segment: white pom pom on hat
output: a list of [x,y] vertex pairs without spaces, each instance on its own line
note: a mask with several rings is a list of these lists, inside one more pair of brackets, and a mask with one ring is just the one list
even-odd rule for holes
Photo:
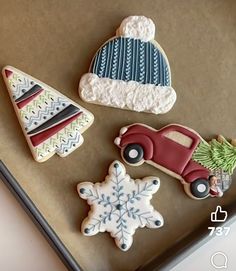
[[154,39],[155,35],[155,25],[153,21],[151,19],[144,16],[129,16],[123,20],[116,34],[119,36],[122,36],[137,39],[141,39],[141,40],[146,42]]

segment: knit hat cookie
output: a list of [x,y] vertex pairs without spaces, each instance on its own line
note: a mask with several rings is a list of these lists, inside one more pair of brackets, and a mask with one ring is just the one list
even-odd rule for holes
[[155,32],[155,26],[152,20],[143,16],[131,16],[123,20],[114,37],[107,41],[97,52],[91,64],[89,73],[83,75],[80,81],[79,88],[80,95],[83,100],[92,103],[141,112],[146,112],[160,114],[168,112],[172,107],[176,100],[176,95],[175,91],[171,86],[171,74],[168,60],[163,50],[158,43],[154,40]]
[[10,66],[8,66],[3,69],[2,73],[12,101],[16,113],[33,156],[36,161],[42,162],[48,159],[56,153],[61,157],[65,157],[77,148],[83,143],[83,138],[81,134],[92,124],[94,118],[91,113],[56,90],[36,79]]

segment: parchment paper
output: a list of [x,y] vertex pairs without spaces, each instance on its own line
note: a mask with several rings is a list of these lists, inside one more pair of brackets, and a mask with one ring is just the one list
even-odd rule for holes
[[[204,218],[219,204],[230,202],[236,194],[236,182],[222,199],[211,199],[195,201],[186,196],[180,183],[173,178],[146,164],[136,168],[127,166],[127,172],[134,178],[155,175],[161,177],[161,187],[151,200],[154,206],[165,218],[165,226],[158,230],[140,229],[135,233],[133,246],[126,254],[116,247],[112,238],[105,232],[92,237],[84,237],[80,232],[80,226],[89,209],[85,201],[79,198],[76,191],[76,184],[81,181],[103,181],[110,163],[116,159],[120,159],[119,149],[112,143],[122,126],[136,122],[141,122],[158,129],[169,123],[179,123],[195,129],[207,140],[221,133],[228,138],[236,138],[235,120],[236,116],[236,15],[236,4],[234,0],[230,1],[211,0],[203,1],[192,0],[146,1],[129,0],[125,1],[118,0],[114,1],[104,0],[97,1],[61,0],[42,1],[18,0],[4,1],[0,0],[0,66],[9,64],[26,72],[57,89],[95,114],[95,122],[91,128],[84,133],[85,142],[80,148],[64,159],[55,156],[43,164],[34,161],[19,125],[2,79],[0,81],[0,156],[32,199],[75,258],[85,270],[102,271],[124,271],[133,270],[152,257],[161,253],[179,239],[195,229]],[[157,116],[152,114],[132,112],[84,103],[80,100],[77,90],[79,80],[82,74],[87,72],[91,59],[99,47],[112,36],[124,17],[141,14],[152,18],[157,28],[156,39],[164,49],[168,57],[172,72],[172,82],[178,96],[175,106],[168,114]]]

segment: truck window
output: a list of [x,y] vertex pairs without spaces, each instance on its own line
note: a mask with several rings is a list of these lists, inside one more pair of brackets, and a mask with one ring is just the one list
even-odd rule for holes
[[170,139],[174,141],[187,148],[190,148],[192,144],[193,140],[189,137],[177,131],[172,131],[164,135],[165,137]]

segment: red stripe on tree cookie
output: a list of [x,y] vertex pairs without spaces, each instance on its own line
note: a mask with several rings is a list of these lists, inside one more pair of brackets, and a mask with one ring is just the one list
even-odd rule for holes
[[39,95],[43,90],[42,88],[41,90],[40,90],[36,93],[28,98],[22,101],[17,103],[17,106],[20,110],[21,109],[25,106],[31,101]]
[[59,124],[67,119],[71,118],[72,116],[77,115],[80,111],[80,109],[74,105],[71,104],[65,108],[60,112],[58,113],[53,117],[39,126],[27,133],[27,134],[31,136],[35,134],[39,133],[48,129]]
[[5,69],[4,72],[5,72],[5,76],[8,78],[13,72],[9,70]]
[[79,115],[83,112],[79,112],[79,113],[63,122],[45,131],[31,137],[30,138],[31,142],[34,147],[37,146],[55,134],[61,130],[66,126],[72,122],[79,117]]

